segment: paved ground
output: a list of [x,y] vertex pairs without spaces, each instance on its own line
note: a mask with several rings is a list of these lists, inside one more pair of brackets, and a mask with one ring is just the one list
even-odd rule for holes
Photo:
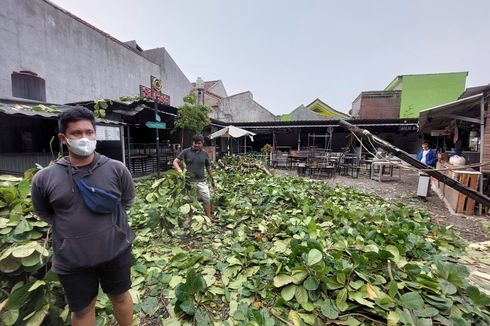
[[[391,201],[400,201],[406,204],[420,206],[427,208],[434,223],[441,224],[452,225],[461,235],[464,238],[470,242],[478,242],[490,240],[490,221],[490,216],[479,217],[475,216],[471,217],[467,217],[452,215],[442,200],[433,192],[431,192],[425,203],[417,198],[416,193],[418,181],[418,174],[410,170],[403,170],[400,181],[389,181],[379,182],[368,178],[365,172],[361,172],[359,178],[352,178],[348,176],[341,176],[337,174],[332,179],[321,179],[333,185],[337,185],[356,188],[369,193],[373,193]],[[281,175],[297,175],[296,170],[276,170],[276,174]]]

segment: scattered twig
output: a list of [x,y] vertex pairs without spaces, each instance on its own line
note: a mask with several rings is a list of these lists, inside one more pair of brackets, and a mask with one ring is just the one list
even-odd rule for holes
[[366,315],[359,313],[346,313],[348,314],[340,315],[339,314],[338,319],[353,316],[357,316],[362,317],[371,321],[382,325],[386,325],[386,323],[379,320],[377,320]]
[[393,276],[391,266],[391,260],[388,259],[387,262],[387,266],[388,274],[391,282],[392,280],[393,282]]
[[269,309],[270,314],[271,314],[276,318],[282,322],[289,326],[293,326],[295,325],[291,323],[284,319],[280,316],[273,312],[272,308]]

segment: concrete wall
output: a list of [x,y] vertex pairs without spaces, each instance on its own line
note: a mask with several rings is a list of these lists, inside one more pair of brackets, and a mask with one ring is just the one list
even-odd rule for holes
[[33,71],[46,81],[46,98],[47,102],[63,103],[100,98],[118,98],[119,96],[139,94],[139,84],[149,86],[151,75],[160,76],[166,83],[172,105],[178,105],[191,87],[187,79],[165,51],[163,68],[150,61],[137,51],[111,37],[103,32],[99,31],[68,13],[42,0],[3,0],[0,15],[0,38],[4,45],[0,50],[0,97],[12,97],[11,72],[25,70]]
[[208,91],[218,95],[222,97],[226,97],[228,96],[223,83],[221,80],[218,80],[213,86],[206,90]]
[[217,109],[219,104],[220,98],[207,92],[205,92],[204,95],[204,104],[214,109]]
[[253,100],[252,92],[245,92],[243,93],[237,94],[220,100],[218,107],[211,115],[211,117],[225,122],[243,122],[248,121],[252,122],[259,121],[276,121],[277,117]]
[[352,105],[351,109],[349,113],[350,113],[352,117],[358,118],[359,116],[361,106],[362,96],[362,92],[352,103]]

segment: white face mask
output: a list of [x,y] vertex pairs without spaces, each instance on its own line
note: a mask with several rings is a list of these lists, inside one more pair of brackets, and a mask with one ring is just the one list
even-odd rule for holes
[[91,155],[94,151],[96,147],[96,140],[91,140],[87,138],[83,138],[76,140],[72,140],[68,138],[66,138],[69,148],[70,151],[75,154],[81,156],[87,156]]

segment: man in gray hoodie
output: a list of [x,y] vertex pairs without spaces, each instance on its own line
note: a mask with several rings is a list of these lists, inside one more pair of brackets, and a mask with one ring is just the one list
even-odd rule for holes
[[59,141],[67,146],[69,155],[38,172],[33,179],[31,196],[35,214],[52,224],[53,257],[52,270],[57,273],[64,288],[72,314],[72,325],[95,325],[95,306],[99,285],[112,301],[115,317],[120,325],[131,326],[133,314],[133,303],[128,290],[130,289],[131,243],[135,237],[128,223],[128,219],[125,209],[133,204],[135,195],[133,181],[130,173],[123,163],[108,158],[95,152],[96,141],[95,120],[91,111],[82,107],[76,107],[61,114],[59,120]]

